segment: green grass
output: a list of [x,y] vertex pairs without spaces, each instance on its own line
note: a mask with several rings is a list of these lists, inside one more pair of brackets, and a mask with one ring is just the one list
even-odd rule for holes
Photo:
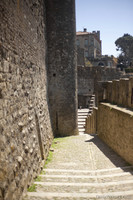
[[[59,148],[61,143],[67,139],[69,137],[61,137],[59,138],[54,138],[52,143],[51,147],[53,150]],[[49,152],[48,156],[45,162],[44,168],[46,168],[47,164],[52,161],[53,157],[53,153],[55,153],[53,151],[49,151]],[[40,172],[43,173],[44,175],[44,172]]]
[[35,182],[40,182],[42,178],[39,176],[35,179]]
[[27,190],[29,192],[36,192],[36,189],[37,185],[36,184],[32,184]]
[[44,168],[46,168],[47,164],[52,160],[53,156],[53,152],[49,151],[49,154],[45,162]]
[[[59,138],[54,138],[53,143],[52,141],[51,149],[53,149],[53,151],[49,151],[48,157],[47,158],[45,162],[44,168],[46,168],[48,163],[52,161],[53,157],[54,150],[60,147],[61,144],[64,144],[62,142],[66,140],[67,139],[69,138],[67,137],[61,137]],[[36,192],[37,186],[37,184],[33,184],[26,190],[29,192]],[[40,177],[42,176],[38,176],[35,180],[35,182],[40,182],[42,178]],[[43,169],[41,172],[41,175],[45,175],[46,173]]]
[[42,170],[40,174],[42,175],[46,175],[46,172]]

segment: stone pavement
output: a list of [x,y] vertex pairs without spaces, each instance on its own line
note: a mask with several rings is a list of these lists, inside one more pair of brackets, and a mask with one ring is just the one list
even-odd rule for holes
[[118,199],[127,200],[133,200],[133,168],[120,157],[115,153],[104,143],[95,135],[91,135],[83,134],[85,135],[74,136],[63,138],[58,141],[54,146],[53,158],[51,162],[49,162],[46,169],[43,169],[43,172],[40,176],[41,181],[35,182],[36,186],[36,192],[28,192],[27,196],[22,200],[48,200],[46,199],[55,200],[92,200],[100,200],[109,199],[114,200]]

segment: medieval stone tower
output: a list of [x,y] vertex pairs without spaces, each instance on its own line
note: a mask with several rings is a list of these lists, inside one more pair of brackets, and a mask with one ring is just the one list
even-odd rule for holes
[[47,32],[48,56],[48,92],[50,107],[50,113],[53,126],[53,131],[60,136],[73,135],[77,134],[77,81],[76,83],[77,77],[76,62],[75,57],[76,59],[75,42],[75,4],[74,0],[68,0],[62,1],[58,0],[50,1],[48,0],[46,4],[46,10]]

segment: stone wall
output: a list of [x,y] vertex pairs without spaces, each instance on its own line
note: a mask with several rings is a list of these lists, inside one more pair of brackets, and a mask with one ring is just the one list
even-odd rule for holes
[[75,42],[75,0],[69,0],[62,1],[56,0],[51,1],[35,0],[25,0],[21,1],[9,0],[1,0],[0,3],[0,87],[0,200],[20,200],[23,193],[40,171],[43,164],[48,154],[51,143],[53,138],[53,134],[62,136],[78,134],[77,127],[77,78]]
[[47,18],[47,31],[48,53],[48,92],[50,107],[50,112],[54,134],[59,136],[74,135],[78,134],[77,123],[77,79],[76,56],[76,46],[75,13],[75,0],[64,0],[66,1],[55,0],[51,1],[47,0],[46,2]]
[[80,97],[79,102],[81,106],[83,99],[82,102],[80,100],[82,95],[85,100],[84,101],[86,101],[86,98],[93,94],[97,95],[96,96],[96,106],[98,103],[98,93],[100,88],[99,85],[100,85],[99,82],[103,82],[110,81],[117,79],[120,79],[124,74],[119,69],[106,67],[84,67],[78,66],[78,94]]
[[86,119],[85,128],[85,133],[92,134],[96,134],[97,132],[97,110],[98,110],[95,106],[92,111],[93,112],[89,114]]
[[108,103],[101,103],[98,108],[97,123],[97,130],[98,136],[116,152],[129,163],[132,165],[133,165],[133,111],[128,110],[124,108],[121,108],[115,105],[112,105]]
[[[133,131],[133,78],[129,78],[131,79],[124,79],[111,81],[104,83],[102,83],[99,90],[98,89],[99,99],[98,110],[93,108],[93,112],[87,117],[85,126],[87,134],[97,133],[100,138],[106,143],[115,151],[128,162],[133,165]],[[106,103],[100,102],[104,100]]]
[[125,79],[115,80],[104,83],[101,83],[98,90],[99,94],[99,100],[102,101],[103,99],[108,102],[119,105],[125,107],[129,108],[133,108],[133,78],[127,79],[126,77]]
[[42,161],[46,159],[52,139],[52,133],[47,100],[47,82],[45,58],[46,58],[45,21],[45,7],[43,0],[38,0],[34,1],[28,0],[19,1],[9,0],[1,0],[0,3],[0,200],[17,200],[21,199],[21,195],[23,192],[32,181],[40,170]]

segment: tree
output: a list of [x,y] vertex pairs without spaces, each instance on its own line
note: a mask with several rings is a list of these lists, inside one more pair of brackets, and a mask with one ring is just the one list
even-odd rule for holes
[[124,34],[124,35],[116,40],[115,43],[117,47],[117,51],[121,51],[121,53],[118,58],[118,64],[120,64],[120,63],[124,65],[125,67],[129,66],[131,62],[133,59],[133,36],[132,36],[128,34]]

